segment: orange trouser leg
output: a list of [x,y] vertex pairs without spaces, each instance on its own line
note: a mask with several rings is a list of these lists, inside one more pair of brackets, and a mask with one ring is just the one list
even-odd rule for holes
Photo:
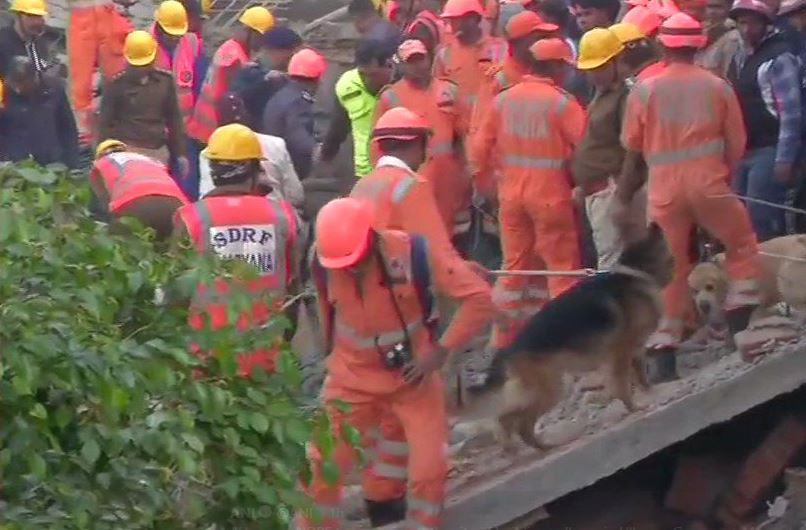
[[71,11],[67,39],[67,48],[70,71],[71,93],[74,107],[78,113],[88,111],[92,105],[92,89],[93,77],[98,57],[98,39],[96,17],[96,8],[75,8]]
[[[308,448],[308,455],[313,472],[312,482],[305,489],[315,504],[316,514],[300,513],[297,517],[297,528],[301,530],[343,529],[343,514],[341,503],[343,488],[343,478],[351,472],[357,459],[355,451],[347,445],[339,434],[339,440],[334,450],[333,459],[339,468],[341,478],[334,484],[326,482],[322,473],[322,456],[319,449],[310,444]],[[370,448],[376,443],[372,432],[380,417],[379,403],[360,395],[351,400],[346,395],[341,398],[352,406],[350,412],[345,413],[328,404],[328,413],[336,431],[344,423],[351,425],[362,433],[362,448]]]
[[410,445],[409,468],[409,484],[407,502],[407,523],[405,528],[416,528],[422,530],[436,530],[440,528],[448,470],[447,453],[448,437],[447,416],[445,408],[443,381],[439,375],[433,374],[422,386],[409,388],[394,398],[391,404],[394,413],[400,421]]
[[369,432],[373,442],[372,451],[368,451],[372,460],[364,473],[362,482],[365,499],[378,502],[400,499],[406,496],[407,467],[409,448],[402,425],[390,408],[383,411],[380,421],[380,427]]
[[123,54],[124,42],[127,34],[134,30],[132,23],[112,6],[108,6],[98,13],[100,22],[99,33],[99,64],[105,78],[108,79],[125,69],[126,62]]
[[[573,202],[569,195],[568,200],[562,200],[554,204],[542,205],[528,210],[533,219],[536,237],[535,251],[546,264],[548,271],[567,271],[576,270],[581,267],[581,255],[579,227]],[[549,291],[551,298],[555,298],[574,285],[580,280],[576,277],[566,276],[549,276],[548,281]],[[539,204],[537,200],[533,202]]]
[[[529,277],[501,276],[496,282],[493,292],[493,300],[499,310],[499,316],[494,324],[490,347],[500,349],[510,344],[527,320],[540,309],[548,297],[545,277]],[[535,252],[535,231],[531,217],[522,203],[518,200],[502,200],[499,207],[499,222],[503,260],[502,269],[507,270],[530,270],[538,268],[544,264]]]

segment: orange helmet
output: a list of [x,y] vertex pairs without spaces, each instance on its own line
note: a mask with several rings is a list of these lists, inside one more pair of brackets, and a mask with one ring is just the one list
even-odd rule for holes
[[648,7],[644,6],[636,6],[628,11],[620,22],[634,24],[645,36],[650,37],[656,33],[662,22],[660,15]]
[[485,9],[479,0],[448,0],[444,6],[441,16],[444,18],[457,18],[469,14],[474,13],[484,17]]
[[662,23],[659,33],[659,39],[662,45],[668,48],[681,48],[685,47],[698,49],[704,47],[707,41],[707,38],[703,31],[701,23],[685,13],[680,12],[673,15]]
[[572,51],[568,43],[561,39],[557,38],[550,38],[548,39],[542,39],[538,41],[530,47],[530,52],[536,61],[562,61],[573,65],[574,64]]
[[551,33],[556,31],[560,28],[554,24],[546,22],[537,14],[531,11],[523,11],[513,16],[506,25],[505,29],[505,33],[508,40],[514,40],[522,38],[532,33],[537,32]]
[[318,79],[324,74],[327,69],[327,63],[325,58],[315,50],[311,49],[302,49],[295,53],[291,58],[288,64],[287,72],[289,76],[293,76],[314,79]]
[[408,109],[403,107],[395,107],[384,113],[378,120],[373,131],[373,140],[379,140],[384,139],[413,140],[421,137],[426,136],[430,133],[430,128],[427,122],[423,117]]
[[373,217],[372,208],[369,203],[353,198],[348,197],[335,199],[324,205],[317,215],[315,231],[316,237],[316,248],[318,260],[323,267],[331,269],[341,269],[355,265],[365,255],[369,245]]

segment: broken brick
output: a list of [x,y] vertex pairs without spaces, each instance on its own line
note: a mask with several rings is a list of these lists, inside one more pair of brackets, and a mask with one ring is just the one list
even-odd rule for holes
[[799,418],[788,416],[782,420],[763,442],[746,460],[730,492],[720,506],[718,513],[719,520],[731,527],[751,514],[764,498],[777,479],[806,445],[806,424]]
[[793,320],[784,317],[772,316],[755,321],[745,330],[736,334],[735,338],[737,347],[745,361],[751,362],[754,358],[769,352],[778,344],[793,341],[799,339],[799,332]]
[[712,511],[719,497],[729,486],[737,471],[736,466],[711,457],[697,457],[683,456],[678,460],[672,485],[667,493],[664,504],[666,508],[693,517],[707,517]]

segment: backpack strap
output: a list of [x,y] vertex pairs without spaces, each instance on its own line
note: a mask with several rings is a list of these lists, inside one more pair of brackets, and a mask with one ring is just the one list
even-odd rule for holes
[[419,234],[415,234],[410,237],[411,253],[411,266],[414,289],[423,314],[423,322],[431,338],[435,343],[438,338],[438,317],[435,311],[435,302],[432,288],[430,266],[428,259],[428,252],[427,241],[425,237]]
[[325,342],[325,356],[329,355],[333,347],[334,323],[335,311],[332,303],[330,302],[327,284],[327,272],[319,262],[318,255],[314,252],[310,267],[311,275],[316,289],[323,329],[323,333]]

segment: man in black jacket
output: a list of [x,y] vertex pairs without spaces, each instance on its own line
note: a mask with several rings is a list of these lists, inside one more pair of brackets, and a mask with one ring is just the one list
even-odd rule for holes
[[72,169],[77,167],[79,162],[78,141],[78,134],[74,116],[67,98],[63,82],[49,77],[39,77],[32,60],[25,56],[18,56],[11,59],[5,82],[5,96],[4,106],[0,111],[0,160],[16,162],[31,158],[40,164],[61,163]]

